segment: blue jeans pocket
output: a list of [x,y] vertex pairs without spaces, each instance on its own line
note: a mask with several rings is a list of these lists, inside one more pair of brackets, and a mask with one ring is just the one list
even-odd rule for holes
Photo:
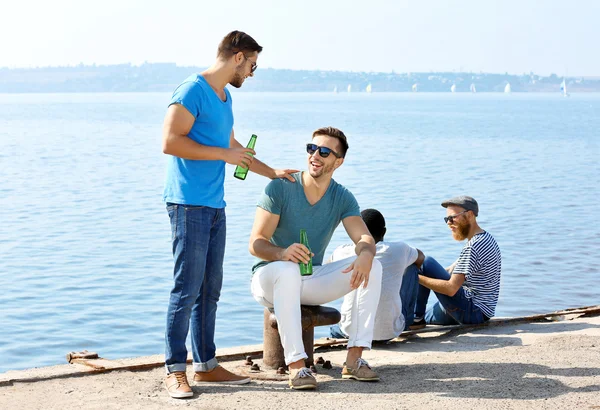
[[174,241],[176,237],[177,231],[177,214],[178,206],[180,206],[176,204],[172,204],[168,203],[166,209],[167,207],[167,210],[171,225],[171,231],[172,235],[171,237],[171,241]]

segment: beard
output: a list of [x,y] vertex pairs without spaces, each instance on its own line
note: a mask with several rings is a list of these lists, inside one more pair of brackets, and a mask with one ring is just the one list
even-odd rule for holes
[[455,240],[460,241],[466,239],[471,228],[471,224],[470,223],[465,221],[464,223],[460,223],[456,224],[456,230],[452,231],[452,235]]
[[241,67],[237,69],[236,70],[236,71],[233,78],[232,79],[229,83],[231,85],[236,88],[240,88],[242,86],[245,79],[242,73],[242,71]]
[[313,178],[317,179],[322,176],[333,172],[334,164],[335,163],[332,163],[328,165],[323,163],[322,167],[315,171],[312,170],[311,165],[309,160],[309,173]]

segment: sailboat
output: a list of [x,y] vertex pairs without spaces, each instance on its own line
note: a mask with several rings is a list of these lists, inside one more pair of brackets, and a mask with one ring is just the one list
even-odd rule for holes
[[570,95],[567,92],[566,82],[564,77],[560,87],[561,92],[563,97],[567,97]]
[[347,88],[347,92],[351,92],[352,88],[351,84],[348,84]]
[[510,83],[507,83],[504,89],[504,93],[511,93],[511,88]]
[[366,87],[366,91],[367,93],[371,93],[372,91],[372,86],[370,82]]
[[456,86],[457,85],[453,84],[450,89],[451,92],[454,93],[456,92]]
[[473,82],[470,86],[470,90],[472,93],[476,93],[476,88],[474,83]]
[[418,91],[416,82],[415,84],[412,85],[412,90],[413,92],[417,92]]
[[338,93],[338,91],[337,86],[334,86],[333,91],[334,93]]

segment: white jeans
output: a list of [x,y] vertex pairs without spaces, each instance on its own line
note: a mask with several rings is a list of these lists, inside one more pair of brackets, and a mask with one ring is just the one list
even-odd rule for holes
[[319,305],[331,302],[353,291],[352,303],[348,303],[346,310],[341,315],[349,315],[351,325],[348,330],[348,347],[362,347],[370,349],[372,340],[375,317],[380,297],[382,277],[382,268],[379,260],[373,260],[367,289],[361,285],[358,289],[351,289],[350,282],[352,272],[342,273],[356,258],[355,256],[320,266],[313,266],[313,275],[301,277],[298,263],[286,261],[273,262],[260,268],[254,273],[251,286],[253,297],[263,306],[274,309],[276,315],[281,342],[284,349],[285,361],[288,364],[307,358],[302,341],[301,314],[300,305]]

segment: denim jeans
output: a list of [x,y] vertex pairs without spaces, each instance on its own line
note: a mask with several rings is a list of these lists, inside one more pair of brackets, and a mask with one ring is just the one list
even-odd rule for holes
[[225,210],[199,206],[178,205],[168,203],[167,208],[171,224],[174,265],[174,285],[171,291],[167,314],[165,364],[168,373],[176,371],[185,371],[187,359],[186,339],[191,325],[191,336],[194,371],[208,371],[214,369],[218,364],[215,357],[216,347],[214,341],[217,303],[219,299],[223,277],[223,264],[226,236],[226,221]]
[[[419,269],[414,263],[404,270],[400,291],[400,297],[402,305],[402,311],[405,321],[405,331],[413,323],[418,287],[418,277]],[[339,324],[336,324],[330,327],[330,335],[334,338],[349,338],[340,328]]]
[[[434,291],[438,300],[430,309],[425,312],[426,306],[430,293],[430,289],[419,284],[415,314],[416,317],[425,317],[426,323],[442,325],[469,324],[474,324],[483,323],[486,319],[480,309],[472,303],[472,299],[467,297],[462,286],[454,296],[448,296]],[[422,274],[427,277],[444,280],[449,280],[451,276],[436,260],[430,257],[426,257],[422,269]]]
[[417,296],[419,287],[418,276],[420,272],[418,268],[414,263],[405,269],[400,290],[400,295],[402,303],[402,311],[405,321],[405,326],[404,330],[406,330],[413,324],[415,313],[415,309],[417,301]]

